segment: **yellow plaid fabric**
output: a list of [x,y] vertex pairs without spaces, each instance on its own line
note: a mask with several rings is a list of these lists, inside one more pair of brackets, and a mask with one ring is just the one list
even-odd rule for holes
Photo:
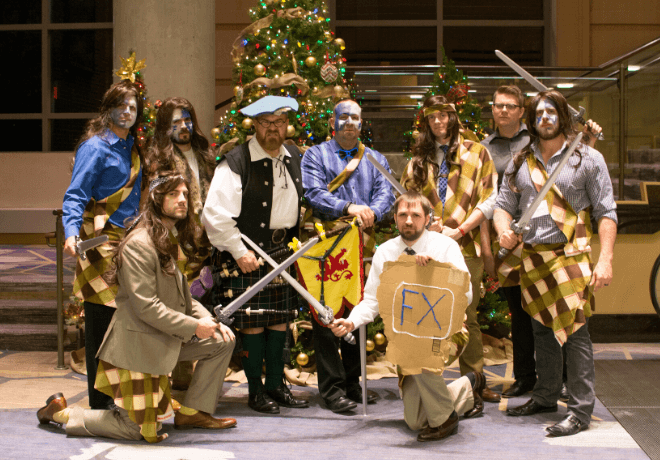
[[[477,142],[471,140],[467,140],[459,134],[459,148],[455,160],[460,165],[452,165],[449,172],[447,192],[444,206],[437,193],[437,186],[429,164],[429,178],[421,193],[426,196],[434,207],[436,216],[441,216],[442,224],[455,229],[468,219],[475,210],[477,205],[483,202],[490,196],[497,181],[497,173],[491,157],[486,148]],[[457,241],[465,257],[479,257],[481,253],[479,225]],[[408,190],[413,187],[412,162],[408,162],[401,179],[401,184]]]
[[126,410],[131,420],[140,426],[140,432],[146,441],[153,443],[160,441],[161,437],[157,434],[159,423],[174,416],[168,375],[154,375],[118,368],[100,359],[95,382],[95,388],[105,394],[113,398],[116,405]]
[[102,275],[108,268],[112,262],[113,250],[124,235],[125,229],[112,225],[108,220],[126,198],[131,194],[140,170],[140,159],[135,147],[132,149],[132,164],[130,176],[125,186],[106,198],[98,201],[92,199],[87,205],[83,214],[83,221],[80,231],[80,239],[85,240],[105,234],[110,238],[108,242],[86,252],[87,260],[77,259],[75,280],[73,286],[73,292],[75,296],[84,301],[115,307],[116,286],[110,286],[103,280]]
[[358,149],[357,153],[348,163],[344,170],[328,184],[328,191],[331,193],[341,186],[353,173],[357,168],[364,155],[365,147],[361,142],[358,142]]

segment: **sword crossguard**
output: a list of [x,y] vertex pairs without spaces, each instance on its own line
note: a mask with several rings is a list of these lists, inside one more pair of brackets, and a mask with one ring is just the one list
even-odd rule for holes
[[232,318],[226,314],[223,310],[223,306],[221,304],[214,307],[214,311],[215,319],[218,323],[221,323],[229,327],[234,322],[234,318]]
[[82,260],[86,260],[86,256],[85,252],[81,251],[79,246],[82,240],[81,239],[78,235],[75,235],[75,244],[76,252],[80,258]]

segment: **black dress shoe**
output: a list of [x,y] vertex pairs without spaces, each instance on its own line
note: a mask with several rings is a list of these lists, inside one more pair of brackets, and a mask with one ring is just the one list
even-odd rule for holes
[[[355,403],[362,404],[363,400],[363,396],[362,389],[360,387],[347,391],[346,397]],[[367,404],[375,404],[379,397],[376,392],[371,390],[367,390]]]
[[[465,418],[469,418],[474,417],[482,413],[484,409],[484,402],[482,396],[482,392],[486,385],[486,379],[482,372],[471,372],[474,376],[474,383],[472,388],[473,392],[474,405],[473,408],[463,414]],[[469,375],[470,373],[466,374]]]
[[525,384],[520,381],[516,380],[507,390],[502,393],[502,397],[508,398],[520,396],[528,392],[533,390],[535,384]]
[[252,409],[258,412],[274,414],[279,414],[279,407],[277,403],[270,398],[266,393],[262,391],[255,394],[249,394],[248,406]]
[[349,411],[355,409],[357,406],[357,404],[344,396],[339,396],[341,397],[335,399],[331,401],[327,401],[325,402],[328,409],[335,413],[339,413]]
[[449,436],[455,432],[458,426],[459,419],[457,413],[454,411],[442,425],[434,428],[429,426],[422,431],[417,437],[417,441],[422,442],[433,441],[440,440]]
[[537,413],[552,412],[557,412],[557,405],[549,406],[542,406],[532,399],[531,398],[528,402],[521,406],[511,408],[506,411],[507,415],[512,416],[526,416],[533,415]]
[[309,407],[308,401],[300,399],[295,398],[286,384],[282,383],[280,386],[273,390],[267,390],[266,392],[278,405],[290,408],[305,408]]
[[579,432],[587,429],[588,425],[582,422],[573,414],[569,414],[561,421],[545,429],[549,436],[567,436],[576,434]]
[[565,402],[569,402],[568,401],[570,397],[567,387],[565,383],[563,383],[562,386],[559,398],[559,401]]

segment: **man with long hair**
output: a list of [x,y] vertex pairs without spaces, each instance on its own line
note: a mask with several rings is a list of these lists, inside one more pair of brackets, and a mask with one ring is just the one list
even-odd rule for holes
[[[521,238],[510,229],[512,216],[520,215],[527,208],[549,176],[560,162],[566,150],[577,134],[565,99],[557,90],[543,91],[533,98],[527,109],[531,142],[509,163],[495,207],[494,222],[500,246],[512,250],[505,264],[519,271],[523,308],[532,318],[536,363],[537,380],[530,400],[524,405],[508,409],[507,414],[513,416],[526,416],[544,412],[555,412],[562,385],[562,348],[565,352],[568,394],[567,415],[563,420],[546,429],[549,436],[563,436],[575,434],[589,427],[595,401],[595,376],[592,345],[587,326],[594,307],[593,292],[611,283],[613,250],[617,227],[616,207],[610,177],[603,156],[593,148],[581,144],[558,175],[557,179],[529,223],[530,229]],[[594,268],[590,256],[591,217],[597,221],[601,248],[598,262]]]
[[[409,191],[398,197],[393,206],[396,224],[399,231],[399,237],[387,241],[379,246],[374,256],[371,270],[365,289],[363,300],[353,308],[347,319],[336,319],[330,326],[332,332],[338,336],[342,336],[360,326],[373,320],[379,314],[378,290],[385,263],[395,261],[404,253],[415,256],[417,265],[424,267],[432,260],[453,264],[459,270],[468,271],[459,245],[449,237],[426,229],[430,219],[431,204],[427,198],[416,192]],[[404,419],[411,430],[421,430],[417,437],[420,442],[435,441],[448,437],[456,431],[460,414],[467,418],[477,416],[483,412],[482,392],[485,386],[485,376],[479,372],[471,372],[447,385],[440,371],[436,373],[426,372],[415,375],[400,376],[400,385],[404,407]],[[467,303],[471,301],[472,293],[469,288],[465,293]]]
[[191,298],[184,273],[186,262],[194,260],[201,232],[188,197],[188,185],[183,176],[167,172],[151,182],[143,212],[127,232],[117,249],[113,259],[114,265],[104,276],[110,285],[118,284],[116,299],[117,309],[99,351],[100,360],[95,380],[96,388],[113,399],[117,407],[111,410],[99,411],[84,410],[80,407],[68,408],[63,393],[52,395],[36,415],[41,423],[55,422],[66,424],[67,434],[138,440],[143,438],[152,443],[161,442],[168,434],[158,435],[159,423],[173,415],[168,374],[179,360],[198,360],[192,382],[181,407],[174,416],[175,428],[225,429],[236,425],[235,419],[218,419],[213,417],[234,346],[234,335],[226,325],[216,323],[208,311],[198,302]]
[[[391,185],[366,157],[365,153],[371,154],[385,169],[390,170],[387,160],[382,154],[365,146],[359,139],[362,125],[361,109],[358,103],[349,99],[337,101],[329,122],[334,130],[333,139],[314,146],[306,151],[301,163],[305,197],[313,209],[313,220],[320,221],[330,227],[346,224],[346,220],[357,217],[361,220],[365,246],[363,250],[366,258],[371,256],[375,247],[374,224],[382,219],[388,212],[394,201]],[[359,347],[341,340],[341,358],[334,334],[315,317],[312,321],[314,345],[319,384],[319,391],[327,407],[334,412],[346,412],[356,408],[362,401],[362,390],[359,384],[360,364]],[[375,403],[378,395],[371,393],[367,396],[368,403]],[[349,314],[345,308],[338,308],[337,316]]]
[[[256,132],[252,139],[224,155],[216,169],[202,216],[202,220],[211,243],[221,252],[213,264],[219,267],[224,263],[236,266],[242,273],[237,277],[229,279],[226,286],[214,286],[215,303],[227,303],[231,301],[226,291],[242,292],[267,274],[269,268],[260,265],[253,251],[248,250],[241,237],[243,233],[266,251],[286,251],[286,246],[298,233],[302,185],[300,170],[300,153],[296,146],[284,146],[290,110],[298,110],[298,103],[291,97],[267,96],[241,109],[244,114],[253,118]],[[294,397],[284,379],[284,353],[288,330],[288,323],[297,307],[297,297],[292,287],[272,282],[235,312],[233,325],[240,331],[242,340],[242,364],[248,381],[249,393],[248,406],[255,411],[272,414],[279,413],[280,406],[292,408],[307,408],[308,402]],[[264,360],[266,371],[265,383],[261,379]],[[252,314],[247,309],[268,311]]]
[[76,148],[71,183],[63,197],[63,222],[65,234],[64,252],[74,257],[77,237],[84,240],[103,234],[109,236],[109,242],[87,252],[86,260],[77,259],[73,293],[84,302],[85,320],[85,355],[88,381],[89,403],[93,409],[105,409],[113,401],[93,388],[97,362],[96,355],[116,307],[115,303],[116,289],[103,281],[102,276],[110,265],[113,245],[118,243],[125,231],[124,221],[136,215],[139,207],[142,179],[141,154],[134,142],[142,111],[143,101],[137,86],[129,80],[123,80],[112,85],[103,96],[99,116],[89,121],[85,131]]
[[[469,342],[459,361],[462,375],[472,372],[483,372],[484,359],[481,332],[477,318],[477,308],[480,297],[480,288],[484,267],[481,255],[484,246],[490,246],[489,238],[480,236],[480,224],[486,219],[492,217],[492,209],[497,193],[497,175],[493,161],[487,149],[477,142],[465,138],[460,132],[461,126],[454,104],[449,102],[444,96],[436,95],[426,99],[423,105],[423,115],[420,121],[420,134],[414,144],[413,157],[405,169],[401,179],[402,185],[408,190],[416,190],[428,198],[434,207],[435,218],[429,230],[440,232],[459,242],[471,276],[472,290],[472,301],[466,310]],[[498,402],[501,396],[486,387],[483,393],[484,401]]]

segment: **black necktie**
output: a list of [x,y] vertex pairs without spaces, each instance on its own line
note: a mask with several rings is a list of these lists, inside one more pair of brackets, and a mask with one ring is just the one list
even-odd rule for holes
[[404,253],[405,253],[409,255],[414,255],[417,253],[410,247],[408,247],[404,249]]
[[347,159],[352,159],[357,152],[358,151],[358,147],[357,146],[352,149],[349,150],[341,149],[338,150],[337,153],[342,160]]

